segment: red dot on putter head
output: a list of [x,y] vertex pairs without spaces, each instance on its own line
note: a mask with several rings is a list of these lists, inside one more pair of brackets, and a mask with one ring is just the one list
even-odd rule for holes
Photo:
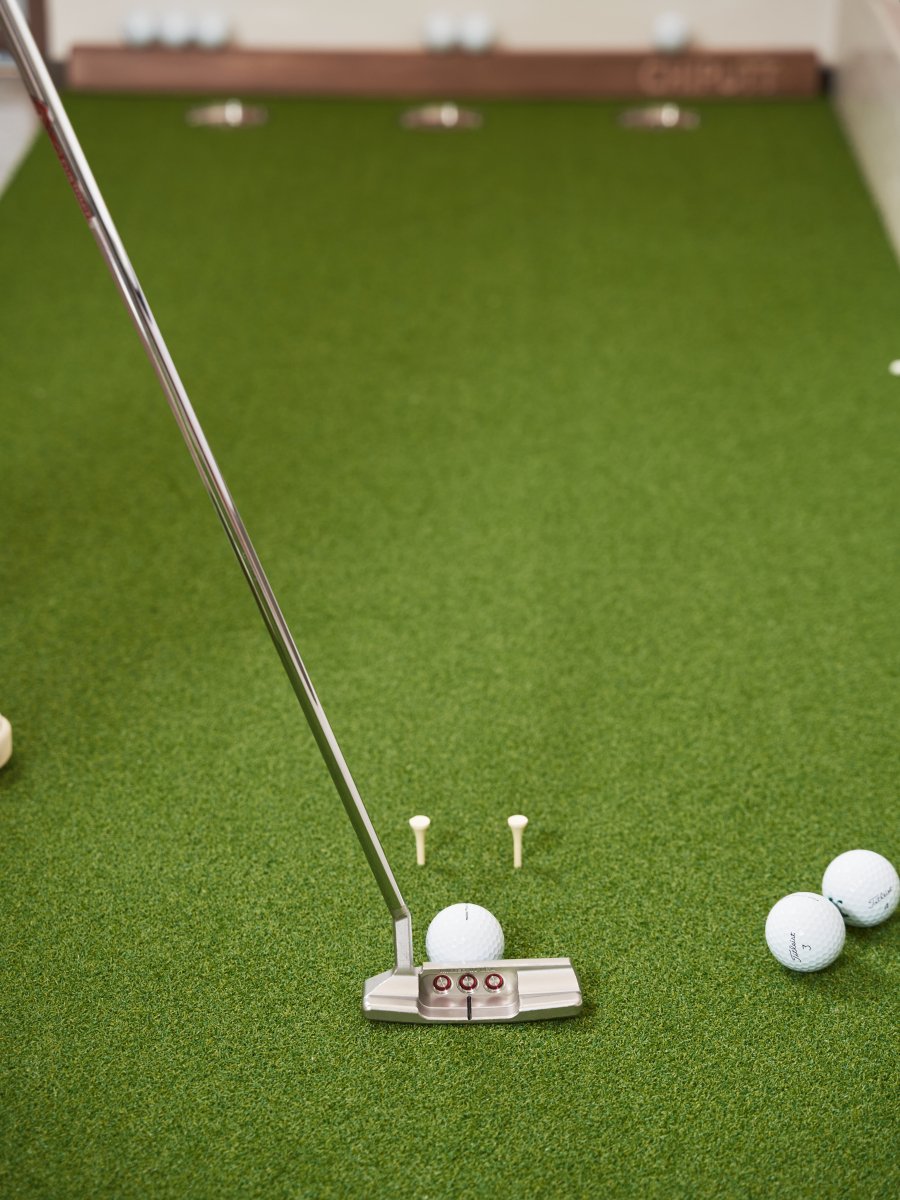
[[496,973],[490,973],[485,980],[485,986],[492,991],[496,991],[502,988],[504,981],[502,976]]
[[433,982],[434,989],[439,992],[445,992],[451,988],[452,984],[452,980],[446,975],[441,974],[434,977]]
[[470,992],[476,989],[478,985],[478,981],[476,977],[470,973],[466,973],[459,978],[458,985],[461,990],[465,992]]

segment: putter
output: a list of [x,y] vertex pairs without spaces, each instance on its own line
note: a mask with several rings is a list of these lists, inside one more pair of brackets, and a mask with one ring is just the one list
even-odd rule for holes
[[411,918],[381,844],[275,596],[214,457],[58,95],[16,0],[0,0],[0,26],[35,108],[52,143],[95,240],[126,305],[198,471],[220,519],[390,913],[393,925],[395,967],[365,981],[361,1009],[369,1019],[409,1023],[513,1021],[578,1015],[583,1005],[579,980],[568,958],[502,960],[464,965],[424,964],[421,968],[414,964]]

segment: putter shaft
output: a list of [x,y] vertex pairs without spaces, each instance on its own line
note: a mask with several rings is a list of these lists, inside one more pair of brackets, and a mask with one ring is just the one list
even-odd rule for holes
[[[193,460],[220,519],[393,919],[395,968],[365,981],[362,1010],[369,1019],[413,1023],[450,1022],[507,1022],[579,1015],[582,1010],[582,993],[577,974],[568,958],[503,960],[464,967],[427,963],[420,969],[413,964],[411,918],[369,816],[255,550],[214,457],[58,95],[15,0],[0,0],[0,25],[24,81],[99,248],[111,272],[153,366]],[[491,990],[499,976],[501,985]]]
[[0,23],[23,80],[99,248],[111,272],[153,366],[190,453],[223,526],[304,713],[393,919],[396,968],[399,972],[413,971],[411,918],[375,830],[254,547],[211,450],[77,138],[22,13],[14,0],[0,0]]

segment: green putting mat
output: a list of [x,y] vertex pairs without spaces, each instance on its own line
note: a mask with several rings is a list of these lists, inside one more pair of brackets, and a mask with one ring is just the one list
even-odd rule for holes
[[[886,368],[900,353],[900,276],[828,105],[706,106],[698,133],[632,134],[617,128],[615,106],[493,104],[479,134],[402,133],[398,105],[271,101],[267,127],[231,133],[187,128],[183,100],[74,98],[74,122],[414,911],[417,955],[431,915],[458,899],[486,904],[503,923],[509,956],[570,954],[588,1003],[581,1019],[501,1028],[368,1025],[358,1011],[363,980],[391,965],[390,921],[203,489],[48,143],[38,143],[0,204],[0,709],[14,722],[16,754],[0,776],[3,983],[2,1190],[7,1197],[346,1197],[350,1196],[869,1197],[898,1193],[900,920],[849,935],[843,958],[821,976],[792,976],[770,958],[762,936],[767,909],[787,891],[817,889],[829,858],[860,845],[899,859],[897,735],[900,382]],[[508,814],[527,813],[524,870],[512,873]],[[428,867],[417,870],[408,817],[431,815]]]

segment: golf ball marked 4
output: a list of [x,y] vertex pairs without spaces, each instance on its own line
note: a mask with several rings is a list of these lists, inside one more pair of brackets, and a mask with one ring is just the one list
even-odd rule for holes
[[864,927],[874,926],[888,919],[897,907],[900,896],[900,877],[891,862],[883,856],[870,850],[854,849],[839,855],[827,867],[822,880],[822,892],[840,911],[847,924]]
[[809,892],[798,892],[787,895],[777,902],[770,911],[766,920],[765,935],[769,950],[782,965],[797,972],[813,972],[823,969],[835,961],[843,949],[846,933],[843,919],[837,909],[822,895]]
[[502,958],[504,947],[504,935],[499,922],[489,911],[478,905],[467,903],[460,903],[448,907],[440,911],[430,923],[426,936],[426,950],[429,961],[449,965],[459,964],[469,966]]

